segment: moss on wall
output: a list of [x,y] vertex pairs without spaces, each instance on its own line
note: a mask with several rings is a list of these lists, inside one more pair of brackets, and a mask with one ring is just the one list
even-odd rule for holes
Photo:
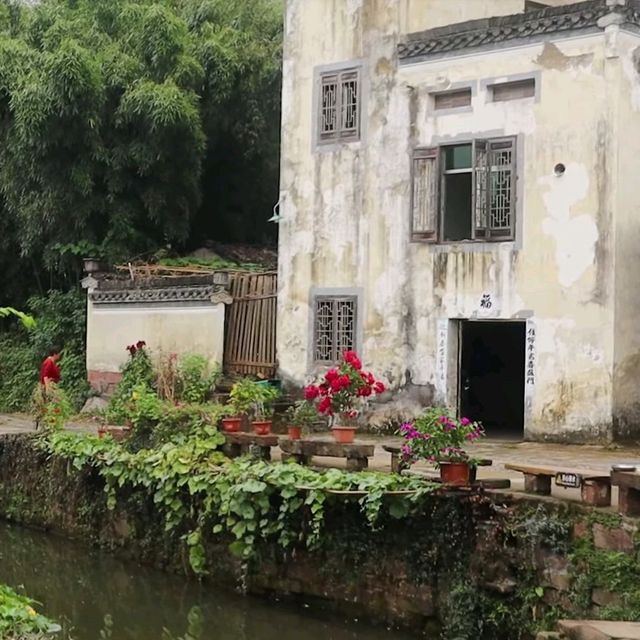
[[[364,517],[356,501],[333,497],[328,500],[322,546],[313,552],[299,546],[284,550],[273,545],[262,545],[253,561],[245,564],[230,554],[225,543],[212,536],[203,540],[207,560],[208,580],[256,593],[321,600],[352,614],[423,631],[442,632],[443,639],[527,639],[540,629],[551,629],[558,615],[640,619],[640,574],[636,523],[607,512],[587,511],[578,506],[554,502],[516,499],[510,496],[455,494],[429,496],[414,514],[400,520],[384,516],[374,531],[365,526]],[[36,449],[30,436],[0,437],[0,516],[31,526],[42,527],[142,562],[189,575],[188,551],[182,538],[187,528],[168,533],[153,501],[143,490],[121,489],[115,510],[109,510],[102,480],[92,468],[76,471],[65,460],[50,458]]]

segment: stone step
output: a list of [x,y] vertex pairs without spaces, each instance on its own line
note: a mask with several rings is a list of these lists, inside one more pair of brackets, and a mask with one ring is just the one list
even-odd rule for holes
[[559,630],[570,640],[640,640],[640,623],[611,621],[569,620],[565,620],[558,623]]

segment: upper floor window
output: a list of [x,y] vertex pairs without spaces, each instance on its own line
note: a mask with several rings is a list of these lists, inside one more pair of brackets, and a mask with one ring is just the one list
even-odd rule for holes
[[514,240],[515,231],[516,138],[498,138],[494,139],[478,139],[467,143],[415,150],[413,158],[412,183],[412,239],[418,241],[435,242],[484,241]]
[[314,298],[313,362],[317,364],[332,364],[338,361],[343,352],[357,349],[357,295],[319,295]]
[[350,141],[359,140],[360,136],[361,86],[361,78],[360,69],[352,67],[337,71],[326,72],[320,73],[320,84],[318,118],[318,139],[320,143],[342,140]]
[[434,110],[444,110],[471,107],[472,91],[470,87],[460,89],[435,93],[433,95],[433,106]]
[[489,86],[490,98],[492,102],[500,102],[535,97],[536,89],[536,83],[535,78],[527,78],[527,79],[505,82]]

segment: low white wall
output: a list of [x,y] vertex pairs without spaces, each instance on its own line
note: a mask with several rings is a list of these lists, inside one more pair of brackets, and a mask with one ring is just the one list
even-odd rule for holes
[[196,353],[223,364],[225,304],[221,303],[201,303],[191,306],[180,304],[96,304],[89,299],[87,321],[87,368],[91,377],[91,372],[118,373],[128,358],[127,346],[144,339],[151,354],[170,353],[184,354]]

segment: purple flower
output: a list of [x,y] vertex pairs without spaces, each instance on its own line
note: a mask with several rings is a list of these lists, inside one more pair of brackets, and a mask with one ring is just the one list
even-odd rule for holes
[[464,417],[460,420],[462,426],[467,426],[471,424],[471,422],[468,418]]

